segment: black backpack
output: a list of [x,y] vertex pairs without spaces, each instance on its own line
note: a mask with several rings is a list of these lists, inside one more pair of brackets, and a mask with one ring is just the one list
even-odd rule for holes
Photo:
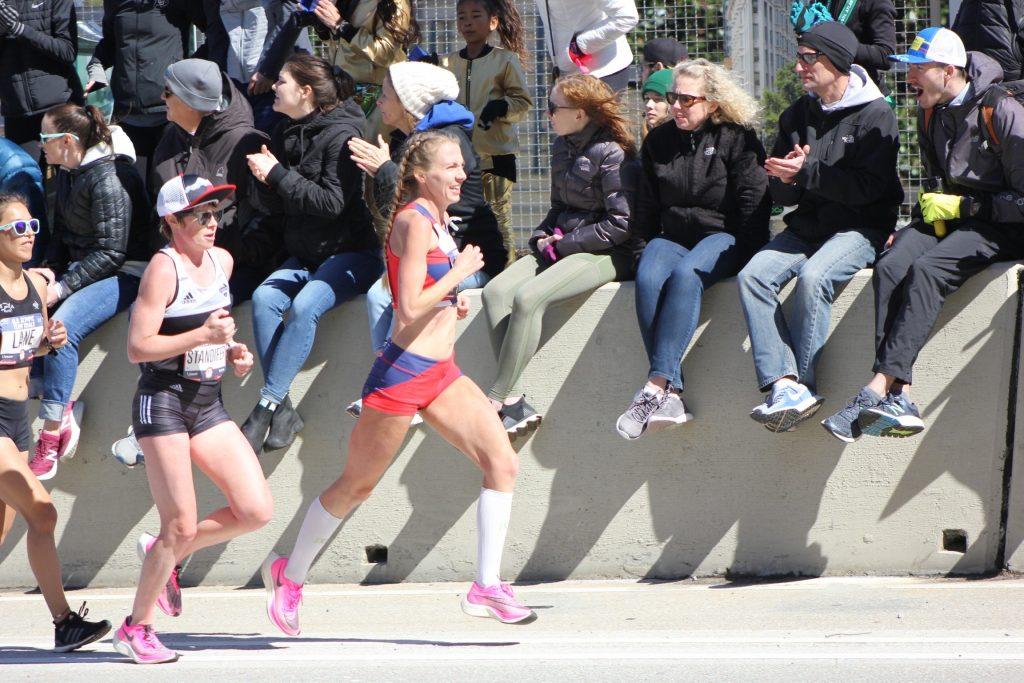
[[978,125],[982,143],[997,154],[1001,154],[1001,146],[1002,142],[997,135],[993,122],[994,111],[1000,100],[1009,97],[1014,98],[1024,106],[1024,79],[1015,81],[995,83],[990,86],[983,96],[979,106],[978,119]]

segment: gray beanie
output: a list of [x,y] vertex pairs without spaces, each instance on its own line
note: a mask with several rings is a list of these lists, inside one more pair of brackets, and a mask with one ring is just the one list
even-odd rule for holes
[[388,72],[397,95],[405,109],[417,120],[422,119],[432,107],[440,101],[457,99],[460,91],[456,76],[446,69],[424,62],[405,61],[390,65]]
[[209,113],[220,111],[222,107],[223,83],[220,68],[213,62],[201,59],[189,58],[168,65],[165,74],[166,84],[173,94],[183,101],[186,105],[200,112]]

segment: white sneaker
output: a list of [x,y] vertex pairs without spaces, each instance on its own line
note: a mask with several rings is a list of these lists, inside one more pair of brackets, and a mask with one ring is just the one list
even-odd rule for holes
[[652,432],[679,425],[694,420],[693,415],[687,411],[680,395],[673,392],[668,392],[664,400],[648,419],[648,427]]
[[[362,398],[349,404],[346,408],[346,413],[357,419],[360,417],[362,406]],[[424,423],[424,421],[421,415],[417,412],[412,418],[409,426],[414,427]]]
[[133,427],[129,426],[126,437],[115,442],[111,448],[112,455],[119,461],[127,467],[132,468],[139,464],[144,464],[144,456],[141,447],[134,435]]

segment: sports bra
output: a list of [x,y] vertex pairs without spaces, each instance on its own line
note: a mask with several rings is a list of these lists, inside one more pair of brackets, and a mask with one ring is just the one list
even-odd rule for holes
[[[413,201],[394,213],[397,218],[399,212],[412,208],[430,221],[437,239],[438,244],[426,254],[427,270],[424,285],[424,289],[433,285],[452,269],[459,250],[447,227],[438,222],[427,209]],[[398,304],[399,264],[400,258],[390,250],[390,239],[385,247],[388,283],[393,299],[392,307],[397,308]],[[453,288],[436,306],[441,307],[455,306],[457,299],[457,290]]]
[[28,277],[27,273],[22,273],[28,288],[28,295],[19,301],[14,299],[0,286],[0,326],[0,369],[4,370],[27,367],[31,365],[44,335],[44,322],[42,312],[42,302],[37,289]]
[[[204,256],[212,259],[215,270],[214,280],[207,287],[200,286],[190,278],[179,255],[171,246],[159,250],[168,255],[174,264],[177,275],[177,283],[174,297],[165,310],[164,318],[159,331],[160,335],[177,335],[202,327],[211,312],[222,308],[227,309],[232,305],[228,281],[219,260],[208,250]],[[217,383],[226,371],[226,344],[202,344],[185,353],[168,359],[143,363],[143,369],[151,372],[172,373],[184,379],[204,383]]]

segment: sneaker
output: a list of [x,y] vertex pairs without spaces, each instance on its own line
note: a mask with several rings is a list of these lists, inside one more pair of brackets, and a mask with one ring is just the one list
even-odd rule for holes
[[882,402],[876,406],[862,409],[859,414],[858,421],[861,432],[866,435],[886,437],[903,438],[915,435],[924,430],[924,424],[917,406],[906,398],[902,393],[897,394],[889,393]]
[[615,427],[617,433],[623,438],[629,440],[636,440],[646,431],[650,417],[666,401],[666,393],[661,391],[653,391],[645,386],[636,393],[630,406],[617,420]]
[[59,458],[72,458],[77,449],[81,434],[81,427],[85,405],[82,401],[71,401],[63,412],[59,434],[60,442],[58,450]]
[[765,426],[770,431],[777,433],[791,431],[800,423],[814,415],[820,407],[824,399],[811,393],[807,386],[797,383],[781,385],[776,382],[766,402],[754,408],[750,414],[751,418]]
[[882,397],[865,386],[855,397],[851,398],[843,408],[833,415],[820,423],[834,437],[847,443],[854,443],[862,434],[858,419],[862,409],[874,407],[882,401]]
[[[355,418],[358,419],[361,413],[362,403],[362,398],[349,404],[346,408],[346,413]],[[410,427],[414,427],[423,424],[424,420],[418,411],[414,414],[410,423]]]
[[41,482],[54,478],[58,468],[60,439],[59,435],[45,431],[41,431],[37,440],[32,458],[29,463],[29,468]]
[[134,625],[130,623],[131,617],[128,617],[112,638],[113,647],[118,652],[130,658],[137,664],[154,664],[174,662],[179,658],[179,654],[167,648],[161,643],[151,625]]
[[68,616],[59,623],[55,622],[54,652],[70,652],[98,640],[107,634],[111,628],[110,622],[105,620],[97,622],[90,622],[85,619],[89,612],[84,601],[77,613],[69,612]]
[[305,426],[301,417],[291,404],[290,396],[286,396],[284,400],[273,413],[269,432],[264,443],[264,447],[269,450],[275,450],[289,447],[297,434]]
[[[179,578],[182,568],[180,564],[173,568],[164,588],[157,599],[157,606],[166,614],[175,618],[182,613],[182,599]],[[157,537],[144,532],[139,538],[137,544],[137,551],[140,561],[144,561],[151,547],[156,542]]]
[[687,411],[680,394],[671,391],[666,393],[665,399],[661,404],[651,415],[648,420],[648,427],[652,432],[679,425],[694,420],[693,415]]
[[127,467],[132,468],[138,464],[144,464],[144,456],[141,448],[134,434],[133,427],[129,426],[126,437],[114,442],[111,448],[111,453],[116,459]]
[[469,591],[463,599],[461,605],[464,612],[469,615],[473,616],[493,618],[503,623],[527,623],[536,619],[536,614],[530,609],[517,600],[512,588],[509,584],[503,582],[490,587],[484,587],[474,582]]
[[536,429],[542,421],[542,416],[531,406],[526,401],[524,394],[519,400],[512,404],[502,406],[498,413],[507,432],[512,436],[525,434]]
[[289,580],[284,574],[288,559],[271,552],[261,567],[261,574],[267,594],[267,613],[272,623],[288,636],[298,636],[300,632],[298,609],[302,601],[302,585]]

